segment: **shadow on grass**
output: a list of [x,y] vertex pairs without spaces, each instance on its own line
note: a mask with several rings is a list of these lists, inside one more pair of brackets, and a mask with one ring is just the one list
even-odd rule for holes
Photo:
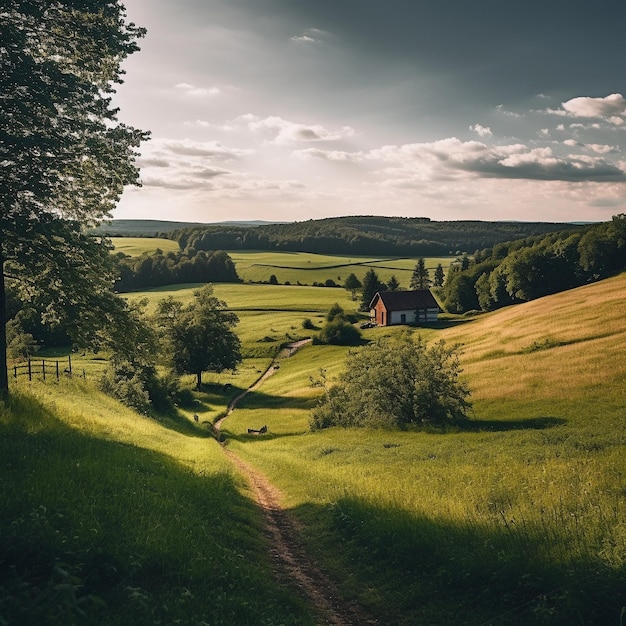
[[[593,546],[583,546],[580,531],[573,523],[567,530],[559,527],[539,527],[531,523],[502,525],[498,514],[479,516],[458,523],[415,515],[399,508],[374,506],[359,499],[346,497],[327,507],[304,505],[293,511],[304,523],[308,546],[342,582],[344,595],[354,596],[384,624],[410,624],[525,625],[592,625],[619,624],[622,607],[626,605],[624,586],[624,569],[612,569],[602,562]],[[569,556],[572,544],[576,544],[576,557]]]
[[8,408],[0,404],[0,480],[3,486],[0,497],[0,622],[18,624],[154,624],[158,623],[269,624],[277,623],[315,625],[315,619],[292,590],[275,584],[256,505],[242,495],[229,472],[219,470],[201,477],[168,455],[88,435],[66,425],[35,399],[12,397]]
[[561,426],[567,423],[566,419],[554,417],[536,417],[536,418],[505,420],[470,420],[460,428],[462,431],[473,432],[501,432],[521,430],[543,430]]

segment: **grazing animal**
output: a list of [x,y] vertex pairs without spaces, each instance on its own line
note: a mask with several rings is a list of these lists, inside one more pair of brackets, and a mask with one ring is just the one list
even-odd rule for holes
[[247,430],[248,434],[262,434],[266,433],[268,429],[266,424],[264,426],[259,429],[254,429],[248,428]]
[[194,414],[194,421],[197,423],[199,420],[199,416],[196,414]]

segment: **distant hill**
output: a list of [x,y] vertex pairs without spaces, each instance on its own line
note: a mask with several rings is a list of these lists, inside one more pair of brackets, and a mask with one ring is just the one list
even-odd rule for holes
[[167,236],[178,241],[181,249],[189,248],[199,250],[265,250],[303,252],[322,254],[404,256],[438,256],[451,254],[470,253],[492,247],[497,244],[560,231],[585,228],[571,223],[458,221],[433,221],[428,218],[411,218],[368,216],[350,216],[289,223],[276,223],[244,226],[240,224],[187,225],[183,228],[171,231]]
[[154,237],[174,231],[186,228],[201,228],[216,225],[247,227],[271,224],[276,222],[259,220],[253,221],[228,221],[216,223],[187,222],[152,220],[120,219],[115,219],[98,227],[93,231],[99,234],[104,234],[108,236],[131,237]]

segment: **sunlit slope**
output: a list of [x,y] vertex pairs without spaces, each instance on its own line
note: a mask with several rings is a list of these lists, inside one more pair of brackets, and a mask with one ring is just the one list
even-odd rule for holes
[[474,400],[495,400],[502,399],[529,402],[533,400],[582,398],[588,401],[595,394],[612,397],[617,401],[625,401],[626,358],[626,273],[617,277],[498,311],[445,330],[440,334],[444,339],[462,344],[465,373],[470,379]]

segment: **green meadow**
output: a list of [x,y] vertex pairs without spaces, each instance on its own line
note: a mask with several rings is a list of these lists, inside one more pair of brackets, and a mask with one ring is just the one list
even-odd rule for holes
[[111,237],[115,252],[121,252],[130,256],[139,256],[144,253],[153,253],[157,248],[162,250],[165,253],[172,251],[178,251],[179,247],[177,242],[167,239],[147,237]]
[[[241,251],[227,251],[235,264],[238,273],[244,282],[264,283],[269,281],[273,274],[279,283],[310,285],[317,283],[322,284],[331,279],[338,285],[342,284],[350,273],[354,273],[361,280],[369,268],[374,269],[382,281],[387,282],[393,274],[403,288],[408,288],[413,270],[418,258],[408,258],[388,257],[378,258],[354,256],[327,255],[299,252]],[[115,250],[133,256],[154,252],[158,248],[166,253],[179,250],[177,242],[168,239],[131,237],[111,237]],[[439,263],[446,270],[456,257],[430,257],[425,260],[426,266],[432,274]]]
[[[350,257],[296,252],[228,251],[243,281],[267,282],[273,274],[280,283],[303,284],[324,283],[329,279],[341,285],[352,272],[361,280],[369,269],[374,269],[381,280],[386,283],[394,274],[402,287],[407,289],[418,258],[401,258],[395,257],[377,258],[356,256]],[[427,268],[433,273],[439,262],[446,269],[455,257],[425,258]]]
[[[412,330],[430,340],[442,338],[460,346],[465,377],[472,391],[473,415],[467,428],[443,432],[332,429],[310,432],[308,415],[321,396],[311,382],[324,370],[331,381],[346,367],[347,348],[308,345],[290,357],[277,359],[278,369],[256,390],[246,395],[221,427],[226,446],[260,470],[281,490],[283,506],[299,521],[305,543],[323,569],[339,581],[344,598],[357,600],[383,624],[624,624],[626,607],[626,321],[624,312],[626,275],[474,318],[447,319],[435,327]],[[155,419],[139,416],[93,389],[92,379],[14,383],[15,397],[1,415],[2,551],[9,572],[0,614],[19,622],[19,607],[36,598],[33,623],[43,623],[52,611],[58,624],[69,614],[76,623],[125,623],[316,624],[313,613],[288,590],[273,582],[258,513],[246,485],[227,460],[207,425],[223,414],[229,401],[259,378],[282,343],[311,335],[301,327],[306,318],[321,326],[325,313],[336,301],[349,312],[357,308],[347,291],[335,288],[241,284],[214,286],[216,294],[238,313],[246,358],[237,373],[206,374],[207,385],[191,407],[180,407],[176,415]],[[129,295],[149,298],[149,308],[168,294],[188,301],[195,286],[184,285]],[[311,283],[306,270],[297,270],[306,259],[294,255],[293,281],[275,274],[280,281]],[[401,330],[396,328],[364,330],[365,340]],[[22,573],[18,556],[27,550],[34,570]],[[251,437],[246,430],[267,424],[268,435]],[[92,357],[76,355],[75,366]]]

